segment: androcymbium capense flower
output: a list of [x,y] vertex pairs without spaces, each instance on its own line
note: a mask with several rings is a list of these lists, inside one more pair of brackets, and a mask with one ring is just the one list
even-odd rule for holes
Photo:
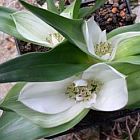
[[[26,106],[38,112],[48,114],[62,114],[68,117],[70,117],[71,120],[79,114],[82,110],[86,108],[90,108],[94,110],[108,111],[112,111],[117,110],[122,108],[127,104],[128,100],[128,94],[126,81],[125,76],[106,64],[102,63],[98,63],[98,64],[93,65],[86,70],[81,74],[78,76],[76,75],[71,77],[64,80],[51,82],[39,82],[27,83],[21,91],[18,100],[24,104]],[[68,120],[69,119],[64,119],[63,123],[67,122]]]
[[123,33],[116,35],[113,37],[107,40],[106,30],[102,31],[98,25],[94,20],[94,17],[91,17],[90,19],[84,22],[83,28],[83,32],[87,47],[90,54],[95,56],[104,60],[113,60],[115,56],[116,51],[119,45],[119,43],[126,39],[136,36],[140,36],[140,32],[129,32]]
[[[26,39],[30,42],[36,43],[40,45],[45,46],[52,48],[53,48],[64,40],[64,37],[57,31],[54,28],[47,24],[39,18],[31,13],[26,11],[19,11],[21,12],[16,12],[11,15],[15,23],[17,31]],[[62,13],[60,15],[68,18],[72,18],[71,17],[70,13]]]

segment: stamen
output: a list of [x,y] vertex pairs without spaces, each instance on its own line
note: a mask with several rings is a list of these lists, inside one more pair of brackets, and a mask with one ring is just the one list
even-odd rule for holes
[[54,40],[55,39],[58,43],[63,41],[64,39],[64,37],[59,33],[52,33],[54,34],[49,34],[46,39],[46,41],[50,43],[51,44],[53,44]]
[[93,96],[91,95],[95,94],[99,94],[97,93],[101,90],[102,84],[101,82],[94,80],[96,81],[91,80],[89,81],[85,81],[87,82],[87,86],[76,86],[75,83],[73,83],[67,87],[66,93],[69,97],[70,98],[75,99],[77,102],[86,101],[90,100]]
[[59,33],[54,33],[53,35],[58,41],[59,42],[63,41],[64,39],[64,37]]
[[101,43],[96,45],[95,48],[95,54],[101,57],[107,54],[110,54],[111,55],[113,49],[112,48],[111,44],[107,42],[101,42]]

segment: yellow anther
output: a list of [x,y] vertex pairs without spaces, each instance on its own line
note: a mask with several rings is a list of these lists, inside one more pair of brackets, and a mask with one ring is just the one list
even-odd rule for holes
[[86,101],[91,99],[92,98],[92,94],[96,94],[101,90],[102,84],[102,83],[98,81],[91,80],[86,82],[88,83],[87,86],[77,86],[76,88],[74,83],[73,83],[67,87],[66,93],[69,97],[70,98],[74,99],[79,102],[80,101]]
[[46,39],[47,42],[52,43],[53,43],[53,42],[54,37],[58,42],[62,42],[64,39],[64,37],[59,33],[52,33],[54,34],[49,34]]
[[96,45],[95,48],[95,54],[101,57],[106,54],[110,54],[111,55],[113,49],[112,48],[111,44],[107,42],[101,42],[101,43]]

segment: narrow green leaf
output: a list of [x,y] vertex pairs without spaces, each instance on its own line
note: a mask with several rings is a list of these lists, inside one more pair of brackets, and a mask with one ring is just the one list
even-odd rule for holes
[[80,8],[78,18],[84,18],[88,15],[89,11],[90,11],[94,8],[91,6],[87,7],[84,7]]
[[95,5],[94,6],[86,7],[81,8],[79,14],[79,18],[89,17],[87,16],[89,16],[103,5],[105,4],[106,0],[96,0]]
[[135,55],[137,56],[130,56],[121,58],[115,61],[118,62],[130,63],[133,64],[140,65],[140,55]]
[[73,11],[72,12],[73,19],[77,19],[78,17],[80,7],[81,3],[81,0],[76,0],[70,5],[74,5],[72,7]]
[[119,59],[123,57],[126,57],[140,54],[140,45],[139,47],[140,43],[140,36],[135,36],[137,37],[133,37],[123,40],[125,41],[120,42],[120,43],[116,52],[115,60]]
[[64,42],[51,51],[46,53],[32,53],[24,55],[21,56],[7,62],[0,65],[0,82],[5,82],[24,81],[52,81],[61,80],[71,76],[80,72],[84,70],[92,64],[93,58],[90,57],[79,49],[68,42]]
[[23,6],[29,10],[34,14],[37,16],[45,22],[56,29],[57,30],[66,38],[77,46],[82,50],[88,54],[89,53],[87,49],[83,34],[82,29],[83,20],[79,20],[69,19],[61,16],[57,14],[51,12],[47,10],[42,9],[31,5],[22,0],[19,0]]
[[0,31],[1,31],[17,38],[18,39],[26,41],[28,41],[22,37],[18,32],[16,29],[16,27],[12,18],[10,15],[14,13],[15,12],[17,12],[15,10],[0,6]]
[[116,62],[114,63],[109,63],[110,65],[120,72],[126,75],[127,76],[130,74],[134,73],[138,71],[140,71],[140,65],[137,65],[123,62]]
[[[66,9],[61,13],[70,13],[72,18],[73,19],[77,19],[78,17],[80,7],[81,3],[81,0],[74,0],[71,4],[66,7]],[[65,0],[61,0],[63,1]]]
[[59,0],[59,7],[60,13],[64,11],[63,10],[65,9],[65,1],[63,0]]
[[140,71],[139,71],[132,73],[128,75],[127,80],[128,85],[129,97],[128,104],[126,108],[132,109],[139,108],[140,108]]
[[59,13],[59,12],[56,6],[55,7],[55,3],[54,0],[46,0],[47,4],[47,9],[52,12],[55,13]]
[[3,116],[0,119],[0,139],[3,140],[19,140],[20,137],[20,140],[34,140],[39,138],[52,136],[63,132],[68,130],[74,126],[85,116],[87,112],[83,112],[73,120],[68,123],[65,124],[57,127],[46,129],[34,124],[28,120],[24,118],[13,112],[4,112]]
[[[25,83],[20,83],[18,84],[17,84],[11,89],[6,97],[0,106],[1,108],[5,107],[4,108],[10,109],[20,115],[28,119],[32,122],[38,125],[43,127],[44,128],[51,128],[55,126],[57,126],[56,127],[71,121],[72,119],[69,121],[65,121],[69,118],[72,118],[72,116],[76,116],[74,118],[78,116],[82,113],[80,112],[86,112],[83,114],[87,115],[85,114],[90,110],[88,109],[77,110],[77,114],[76,112],[75,115],[70,114],[69,110],[58,114],[52,114],[54,115],[49,114],[45,114],[43,113],[37,112],[25,106],[25,105],[18,101],[18,97],[22,88],[23,88],[24,84]],[[72,111],[76,111],[76,107],[75,109]]]
[[109,33],[108,32],[107,38],[108,36],[108,39],[116,35],[127,32],[140,31],[140,23],[136,23],[136,24],[126,26],[117,28],[118,29],[115,29]]

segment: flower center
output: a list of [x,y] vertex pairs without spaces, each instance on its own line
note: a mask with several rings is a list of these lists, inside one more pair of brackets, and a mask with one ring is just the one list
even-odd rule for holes
[[102,84],[101,82],[94,80],[87,80],[89,81],[83,80],[84,81],[88,84],[84,85],[86,84],[81,85],[78,83],[77,82],[79,80],[74,81],[73,83],[67,87],[66,93],[69,97],[70,98],[74,99],[78,102],[83,101],[89,101],[91,98],[92,100],[93,94],[96,94],[101,90]]
[[49,34],[46,39],[46,41],[50,43],[51,44],[55,44],[56,42],[56,44],[63,41],[64,39],[64,37],[59,33],[52,33],[54,34]]
[[107,42],[101,42],[101,43],[96,45],[95,48],[95,54],[101,57],[107,54],[111,55],[113,49],[112,48],[111,44]]

